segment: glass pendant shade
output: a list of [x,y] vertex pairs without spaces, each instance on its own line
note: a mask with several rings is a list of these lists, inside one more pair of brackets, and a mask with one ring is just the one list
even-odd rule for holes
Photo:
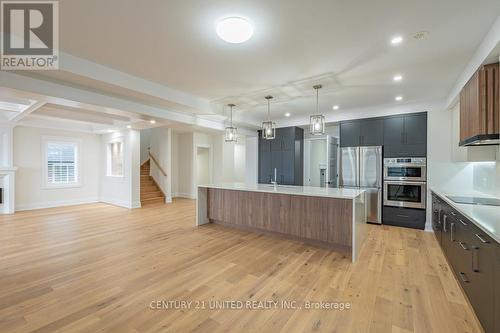
[[310,116],[310,134],[315,135],[323,135],[325,132],[325,117],[322,115],[314,115]]
[[312,87],[316,90],[316,110],[317,114],[315,115],[311,115],[310,118],[310,134],[314,136],[319,136],[324,135],[325,131],[325,117],[321,114],[319,114],[319,91],[322,87],[322,85],[316,85]]
[[271,121],[267,121],[262,123],[262,137],[265,139],[269,140],[271,139],[275,139],[275,123]]
[[275,139],[275,132],[276,124],[271,120],[270,113],[270,100],[274,97],[270,96],[266,96],[265,99],[267,100],[268,106],[268,120],[262,123],[262,136],[263,138],[268,140]]
[[235,105],[236,104],[228,104],[228,105],[230,108],[230,126],[226,127],[225,128],[225,141],[228,142],[237,142],[237,128],[235,127],[233,127],[232,116],[232,110]]
[[228,142],[236,142],[237,140],[237,128],[233,127],[226,127],[225,130],[225,141]]

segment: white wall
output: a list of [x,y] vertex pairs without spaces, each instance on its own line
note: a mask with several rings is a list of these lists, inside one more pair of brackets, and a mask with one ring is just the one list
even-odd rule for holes
[[211,134],[198,132],[186,133],[182,133],[172,132],[172,191],[174,197],[180,197],[195,198],[197,182],[197,146],[206,147],[210,149],[209,163],[210,167],[209,176],[212,183],[231,182],[245,182],[249,175],[247,171],[248,161],[252,163],[250,169],[254,169],[253,182],[257,181],[257,141],[255,140],[251,144],[255,157],[247,161],[247,142],[245,138],[239,138],[237,144],[225,142],[223,134]]
[[[495,146],[483,147],[459,147],[459,104],[451,110],[434,111],[428,113],[428,188],[439,188],[449,192],[466,193],[470,191],[477,191],[487,194],[500,196],[500,169],[497,161],[499,153],[499,148]],[[427,220],[426,228],[430,230],[431,212],[431,201],[430,191],[428,191]]]
[[5,124],[6,125],[0,124],[0,167],[13,167],[13,130],[12,126]]
[[145,129],[140,131],[140,161],[141,165],[146,162],[149,158],[148,151],[149,146],[150,148],[150,142],[151,132],[155,129]]
[[251,136],[253,137],[247,136],[245,142],[245,182],[252,184],[258,182],[258,136]]
[[210,148],[201,147],[197,147],[196,152],[197,150],[196,163],[196,185],[206,184],[210,183]]
[[194,186],[193,147],[193,133],[183,133],[178,135],[177,159],[178,169],[177,179],[178,192],[173,194],[175,196],[179,196],[183,197],[194,198],[194,194],[193,190]]
[[[130,208],[140,207],[140,132],[135,130],[123,130],[101,136],[101,161],[101,178],[100,188],[101,196],[101,201],[120,206]],[[106,164],[106,153],[108,143],[122,137],[124,146],[124,177],[113,177],[107,175]]]
[[[56,130],[19,126],[14,128],[13,138],[14,154],[14,163],[18,168],[16,176],[16,210],[21,210],[50,207],[99,201],[100,161],[101,150],[100,143],[100,135],[71,132]],[[52,189],[43,188],[44,174],[43,176],[42,136],[75,138],[81,140],[80,152],[81,186],[77,187]]]
[[246,182],[246,140],[244,136],[238,137],[238,141],[234,145],[234,182]]

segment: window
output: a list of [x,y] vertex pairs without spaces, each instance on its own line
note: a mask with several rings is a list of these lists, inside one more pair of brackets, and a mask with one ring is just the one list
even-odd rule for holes
[[43,143],[45,186],[50,187],[55,187],[76,186],[80,185],[79,164],[79,142],[80,141],[62,138],[44,138]]
[[123,142],[122,139],[108,143],[107,148],[107,175],[114,177],[123,177],[124,173],[124,163],[123,146]]

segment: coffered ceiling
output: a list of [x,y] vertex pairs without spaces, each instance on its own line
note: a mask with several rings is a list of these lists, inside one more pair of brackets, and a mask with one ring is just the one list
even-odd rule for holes
[[[199,98],[210,106],[210,111],[194,105],[187,106],[131,90],[110,88],[91,77],[83,78],[64,71],[36,74],[66,82],[106,90],[119,95],[182,112],[220,119],[224,104],[231,102],[239,104],[235,110],[238,121],[256,124],[266,117],[265,95],[275,95],[272,107],[273,117],[284,122],[302,123],[315,108],[314,84],[321,83],[324,87],[320,92],[320,111],[333,119],[340,115],[358,117],[376,112],[420,111],[442,106],[459,75],[500,13],[500,0],[428,0],[412,1],[390,0],[368,1],[320,0],[310,1],[288,0],[217,0],[213,1],[159,0],[142,1],[132,0],[66,0],[60,2],[60,50],[75,56]],[[231,45],[219,39],[215,31],[216,20],[229,15],[242,15],[253,23],[255,34],[247,43]],[[403,42],[397,46],[391,45],[390,40],[395,35],[403,36]],[[400,82],[392,81],[395,74],[404,76]],[[404,98],[399,102],[393,100],[398,94]],[[339,105],[339,110],[332,110],[333,105]],[[284,113],[291,113],[291,118],[285,118]]]

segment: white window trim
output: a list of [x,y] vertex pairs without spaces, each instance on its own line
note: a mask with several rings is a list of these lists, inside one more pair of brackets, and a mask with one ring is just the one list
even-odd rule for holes
[[[106,177],[108,177],[116,179],[124,179],[125,177],[125,148],[126,150],[124,136],[119,136],[114,138],[113,138],[106,143]],[[117,142],[121,142],[122,146],[122,152],[123,152],[122,156],[123,174],[121,175],[112,175],[111,172],[111,162],[110,145]]]
[[[77,188],[82,186],[82,180],[81,155],[82,140],[78,138],[66,137],[42,136],[41,142],[42,164],[42,189],[54,189],[73,188]],[[48,143],[70,143],[75,144],[77,148],[76,161],[76,168],[77,182],[65,184],[50,184],[48,181],[48,168],[47,151],[47,147]]]

